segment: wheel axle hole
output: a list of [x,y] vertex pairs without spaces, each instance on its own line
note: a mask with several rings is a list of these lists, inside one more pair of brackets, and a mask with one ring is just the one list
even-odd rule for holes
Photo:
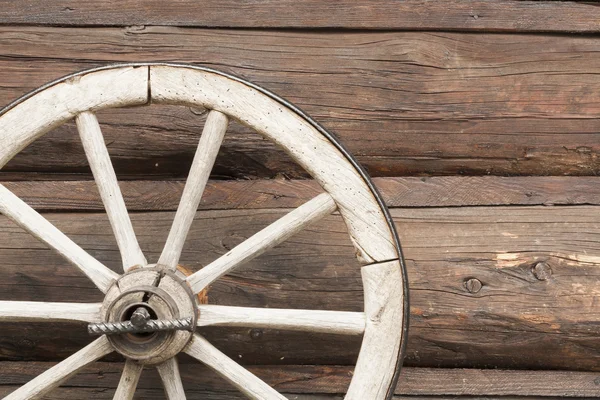
[[[130,320],[134,312],[140,307],[146,309],[150,315],[150,319],[158,319],[156,313],[149,305],[141,304],[134,304],[125,310],[121,317],[121,322]],[[141,332],[139,333],[129,333],[126,335],[133,340],[139,342],[143,342],[148,340],[152,338],[157,332]]]

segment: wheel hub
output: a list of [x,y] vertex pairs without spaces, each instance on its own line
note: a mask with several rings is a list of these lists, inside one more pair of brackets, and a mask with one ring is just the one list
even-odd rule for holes
[[109,333],[108,337],[117,352],[128,358],[144,364],[157,364],[178,354],[190,340],[195,329],[198,315],[196,298],[183,278],[183,274],[158,267],[137,268],[125,274],[111,286],[106,295],[102,309],[104,323],[89,327],[90,333]]

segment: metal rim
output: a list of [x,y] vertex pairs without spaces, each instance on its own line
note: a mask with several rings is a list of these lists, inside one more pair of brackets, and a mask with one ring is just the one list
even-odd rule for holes
[[191,64],[163,62],[137,62],[132,63],[118,63],[84,70],[69,74],[41,86],[27,93],[0,109],[0,117],[14,107],[44,90],[74,77],[104,70],[125,67],[160,66],[165,66],[194,69],[208,72],[223,76],[249,86],[283,105],[305,120],[323,135],[336,147],[358,172],[373,194],[385,218],[395,243],[402,276],[404,289],[403,304],[403,323],[401,343],[399,348],[398,361],[391,385],[388,389],[386,398],[390,400],[393,396],[405,355],[408,336],[410,308],[409,291],[409,285],[406,266],[399,237],[392,217],[379,191],[364,168],[347,149],[333,133],[329,131],[313,119],[300,108],[278,95],[262,87],[237,76],[207,67]]

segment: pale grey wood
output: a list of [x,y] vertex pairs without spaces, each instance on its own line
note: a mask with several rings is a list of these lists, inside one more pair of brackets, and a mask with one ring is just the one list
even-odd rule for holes
[[31,97],[8,111],[0,117],[0,169],[4,166],[8,161],[29,144],[47,132],[73,118],[78,114],[84,111],[145,104],[148,100],[148,66],[138,67],[125,66],[82,74],[52,86]]
[[196,334],[188,346],[184,351],[191,356],[199,360],[220,375],[250,399],[257,400],[285,400],[286,398],[255,375],[228,357],[202,337]]
[[35,237],[53,249],[88,276],[92,281],[101,291],[105,293],[113,282],[118,278],[118,274],[112,271],[86,252],[47,220],[2,185],[0,183],[0,212],[9,218],[24,229],[31,233]]
[[117,389],[113,398],[115,400],[132,400],[134,396],[139,380],[143,370],[143,365],[135,362],[131,360],[126,360],[123,371]]
[[[150,94],[153,102],[203,107],[228,115],[254,129],[281,147],[314,177],[328,194],[331,203],[338,208],[345,221],[359,261],[366,266],[363,270],[366,318],[363,345],[348,397],[352,399],[383,399],[391,382],[402,338],[403,290],[394,239],[383,212],[361,174],[336,146],[316,127],[292,109],[247,84],[216,73],[183,67],[153,65],[134,67],[123,67],[83,74],[53,86],[33,96],[0,117],[0,167],[27,145],[46,132],[80,113],[109,107],[148,103]],[[89,263],[89,255],[63,235],[34,211],[25,208],[25,217],[21,211],[5,213],[80,268],[105,292],[117,275],[95,261],[109,273]],[[194,290],[198,291],[232,269],[276,244],[290,233],[287,228],[277,227],[277,222],[228,253],[234,262],[227,259],[227,255],[195,274]],[[251,398],[283,398],[251,374],[209,345],[196,337],[188,349],[197,356],[201,356]],[[190,176],[203,187],[190,184],[189,199],[181,202],[181,224],[174,222],[172,231],[174,247],[166,246],[161,263],[175,269],[206,180],[192,172]],[[0,189],[0,206],[8,210],[13,199]],[[40,220],[47,223],[39,230]],[[181,234],[173,231],[184,227]],[[308,224],[300,218],[299,224]]]
[[76,353],[61,362],[38,376],[4,398],[4,400],[22,400],[39,399],[58,386],[89,364],[114,351],[106,336],[102,336]]
[[90,323],[102,321],[101,312],[102,303],[68,303],[13,301],[0,301],[0,321],[47,321],[51,322],[58,321],[81,321]]
[[186,398],[183,387],[177,359],[174,357],[156,366],[162,381],[165,391],[168,400],[185,400]]
[[190,276],[186,279],[194,292],[198,293],[220,277],[226,274],[246,262],[258,256],[273,247],[281,243],[309,225],[334,212],[337,206],[331,196],[327,193],[323,193],[302,205],[249,238],[225,254]]
[[314,126],[289,108],[272,98],[242,82],[212,72],[187,68],[153,65],[150,69],[151,98],[154,103],[174,104],[205,108],[220,111],[254,129],[262,135],[283,148],[291,157],[317,180],[324,190],[334,198],[345,221],[359,260],[363,265],[397,258],[398,254],[392,233],[379,204],[363,178],[358,171],[340,151]]
[[207,117],[204,127],[177,211],[163,251],[159,259],[158,264],[167,266],[172,269],[176,269],[187,236],[215,161],[228,126],[228,119],[225,114],[212,110]]
[[147,262],[138,243],[117,179],[97,118],[92,112],[83,112],[76,117],[76,123],[85,152],[114,233],[121,255],[124,272],[135,266],[145,266]]
[[225,326],[255,328],[263,328],[348,335],[361,335],[365,329],[365,314],[360,312],[327,311],[321,310],[279,309],[223,306],[208,304],[199,304],[200,315],[197,326]]
[[385,399],[388,391],[393,390],[391,386],[399,357],[403,331],[403,303],[404,297],[402,275],[399,260],[394,260],[386,262],[365,266],[361,269],[363,284],[366,319],[366,326],[361,349],[350,385],[345,400]]

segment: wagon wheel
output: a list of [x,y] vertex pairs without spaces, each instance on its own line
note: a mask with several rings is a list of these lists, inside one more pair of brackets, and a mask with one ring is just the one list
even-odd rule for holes
[[[0,301],[0,321],[86,321],[90,332],[102,335],[90,344],[5,397],[12,400],[41,397],[89,364],[115,350],[126,357],[126,362],[115,398],[132,399],[143,367],[156,366],[169,399],[185,399],[176,356],[180,352],[187,353],[212,369],[251,399],[284,399],[282,395],[221,352],[195,331],[195,327],[211,325],[266,328],[363,336],[361,349],[346,399],[386,399],[392,396],[403,355],[407,324],[407,293],[406,276],[398,239],[388,212],[368,176],[334,137],[295,107],[269,92],[243,80],[207,68],[170,64],[126,64],[85,71],[53,82],[19,99],[0,112],[0,168],[26,146],[50,130],[74,117],[90,165],[120,250],[124,273],[120,275],[99,262],[6,188],[0,184],[0,211],[83,272],[105,295],[104,302],[95,304]],[[201,269],[186,277],[176,271],[181,252],[227,127],[229,118],[239,121],[280,146],[322,186],[324,192],[273,223]],[[100,128],[94,112],[105,108],[144,105],[158,103],[203,107],[210,110],[200,139],[183,194],[164,248],[156,264],[149,264],[140,249],[125,206]],[[216,280],[285,240],[308,225],[336,211],[342,215],[361,265],[365,304],[363,312],[350,312],[232,307],[198,303],[196,295]]]

